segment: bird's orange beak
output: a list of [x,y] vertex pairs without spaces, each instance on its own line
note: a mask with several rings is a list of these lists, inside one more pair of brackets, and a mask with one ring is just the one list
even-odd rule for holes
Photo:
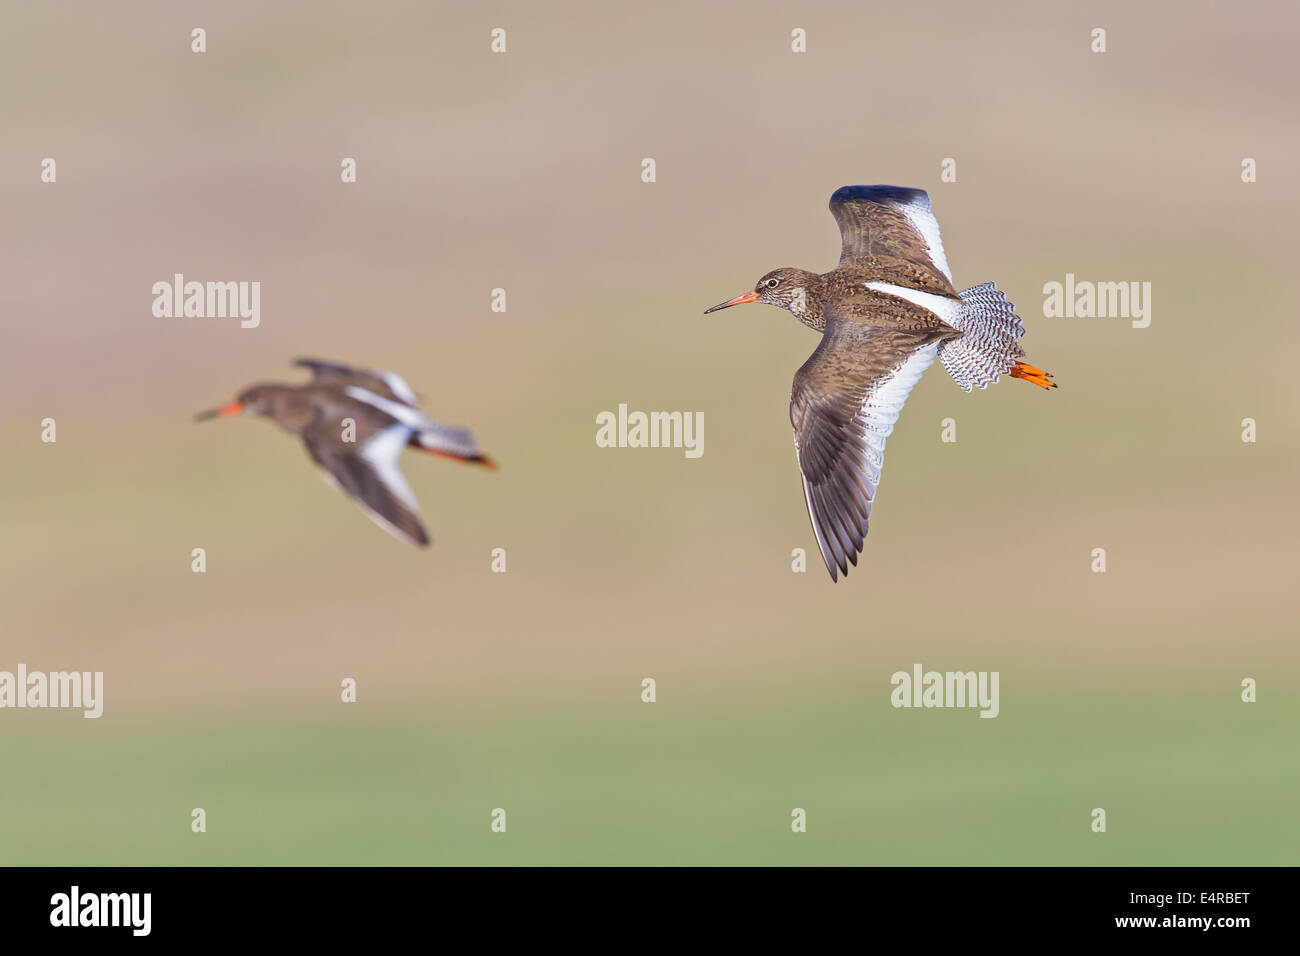
[[234,401],[217,408],[198,413],[195,417],[196,422],[214,418],[241,414],[244,410],[244,406],[242,402]]
[[759,293],[755,291],[750,291],[714,306],[705,310],[705,315],[716,311],[734,306],[750,303],[759,299]]

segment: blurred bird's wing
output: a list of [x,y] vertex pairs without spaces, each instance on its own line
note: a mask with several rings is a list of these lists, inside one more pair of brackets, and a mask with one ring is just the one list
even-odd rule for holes
[[404,379],[392,372],[366,369],[310,358],[298,358],[292,364],[311,370],[314,382],[342,387],[357,386],[391,400],[413,407],[419,406],[419,399]]
[[877,185],[877,186],[843,186],[831,196],[830,210],[841,230],[842,250],[840,262],[864,256],[891,256],[938,273],[951,282],[952,277],[945,257],[937,221],[932,213],[929,195],[922,189]]
[[886,441],[913,386],[933,360],[945,331],[926,329],[907,330],[882,328],[841,317],[833,304],[826,308],[827,325],[821,343],[795,376],[791,393],[790,415],[807,508],[824,561],[833,580],[856,562],[867,534],[870,514],[881,475]]
[[324,418],[304,432],[303,437],[307,450],[329,480],[355,501],[378,524],[397,537],[418,546],[427,546],[430,540],[419,518],[418,503],[409,485],[399,469],[398,461],[412,434],[412,429],[399,422],[387,425],[357,444],[341,443],[335,421]]

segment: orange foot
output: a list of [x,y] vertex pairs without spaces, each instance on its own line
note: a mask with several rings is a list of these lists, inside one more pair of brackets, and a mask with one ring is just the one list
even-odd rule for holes
[[1015,367],[1008,373],[1012,376],[1023,379],[1045,389],[1058,387],[1056,383],[1052,381],[1053,375],[1026,363],[1016,362]]

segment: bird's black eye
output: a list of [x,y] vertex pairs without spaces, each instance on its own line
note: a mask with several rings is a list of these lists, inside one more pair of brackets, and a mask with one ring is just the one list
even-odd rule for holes
[[776,288],[779,284],[780,280],[776,277],[767,279],[765,285],[769,288]]

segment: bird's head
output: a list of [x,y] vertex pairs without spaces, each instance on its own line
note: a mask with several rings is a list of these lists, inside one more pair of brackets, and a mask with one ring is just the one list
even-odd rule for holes
[[278,386],[266,385],[255,385],[246,389],[233,401],[219,407],[198,413],[195,417],[196,422],[220,417],[237,415],[246,412],[261,415],[269,414],[271,403],[271,396]]
[[754,302],[762,302],[785,310],[802,319],[816,309],[820,291],[821,277],[815,273],[792,267],[784,267],[769,272],[759,279],[752,291],[740,295],[705,310],[705,314],[738,305]]

